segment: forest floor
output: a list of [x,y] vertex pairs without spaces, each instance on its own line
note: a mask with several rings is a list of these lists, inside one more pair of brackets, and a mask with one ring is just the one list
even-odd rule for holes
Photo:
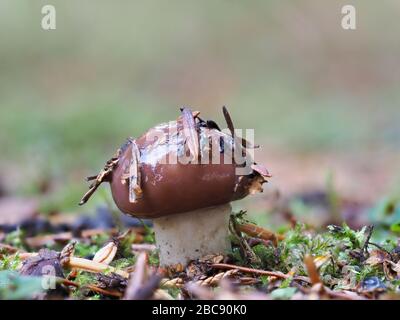
[[[158,266],[158,255],[151,222],[123,216],[107,203],[99,206],[88,215],[74,214],[58,211],[41,215],[32,199],[15,198],[5,194],[0,199],[0,299],[349,299],[398,299],[400,280],[400,196],[389,187],[398,159],[392,155],[378,157],[324,154],[296,156],[273,153],[268,158],[273,168],[271,183],[266,185],[264,195],[246,200],[243,205],[247,212],[235,207],[236,213],[232,214],[230,224],[232,250],[219,255],[210,255],[192,262],[186,267],[179,265],[162,268]],[[41,270],[48,270],[55,278],[43,277]]]

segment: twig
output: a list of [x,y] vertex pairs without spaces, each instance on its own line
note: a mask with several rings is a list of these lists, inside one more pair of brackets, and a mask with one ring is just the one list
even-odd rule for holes
[[233,122],[227,109],[224,105],[222,109],[223,110],[223,114],[229,130],[230,130],[232,138],[235,139],[235,135]]
[[95,273],[102,272],[106,272],[106,271],[115,273],[127,278],[129,277],[129,273],[123,270],[117,269],[113,267],[106,264],[97,262],[90,260],[82,258],[74,257],[69,257],[71,258],[67,258],[63,261],[63,265],[67,267],[79,269],[86,271]]
[[229,264],[221,263],[215,263],[217,264],[212,264],[211,267],[217,269],[236,269],[242,272],[246,273],[263,275],[276,277],[277,278],[286,279],[290,277],[292,277],[291,276],[278,271],[276,272],[250,268],[239,266]]
[[121,154],[121,149],[118,149],[116,153],[111,159],[107,161],[102,171],[97,175],[95,179],[91,179],[94,177],[87,177],[91,180],[95,180],[89,187],[89,189],[84,195],[78,205],[82,205],[86,203],[97,189],[101,183],[103,183],[109,176],[118,163],[119,162],[119,158]]
[[256,237],[261,239],[268,240],[272,241],[276,247],[278,239],[280,241],[286,238],[282,235],[276,234],[268,230],[251,223],[237,223],[237,228],[238,226],[239,231],[243,232],[250,236]]
[[368,255],[368,248],[369,242],[373,232],[374,227],[373,225],[369,225],[368,227],[367,225],[367,231],[366,229],[367,236],[366,234],[366,239],[362,248],[362,251],[363,257],[365,260],[365,256]]
[[109,290],[103,289],[99,287],[92,285],[84,285],[83,288],[87,288],[95,292],[105,295],[112,296],[120,298],[124,295],[122,293],[114,290]]
[[306,255],[304,259],[304,263],[306,267],[307,271],[308,274],[311,281],[311,284],[314,285],[321,282],[317,268],[314,262],[314,258],[310,255]]
[[92,175],[94,176],[89,176],[84,179],[88,182],[93,180],[97,178],[98,175]]

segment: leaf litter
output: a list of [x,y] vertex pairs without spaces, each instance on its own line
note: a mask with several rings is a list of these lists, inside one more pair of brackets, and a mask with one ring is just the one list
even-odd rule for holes
[[[0,299],[7,299],[173,299],[335,299],[354,300],[377,299],[398,299],[400,280],[400,244],[393,226],[397,222],[386,219],[384,223],[353,229],[346,224],[332,224],[319,229],[297,221],[291,217],[290,224],[277,233],[266,229],[250,220],[244,210],[231,215],[230,224],[232,250],[220,255],[209,255],[192,262],[187,266],[177,265],[166,268],[158,266],[158,255],[151,224],[146,222],[124,223],[122,232],[112,223],[99,227],[87,223],[76,232],[74,223],[64,225],[63,232],[53,225],[44,230],[30,228],[28,238],[24,230],[9,228],[0,240]],[[43,279],[49,275],[48,269],[56,282],[56,286],[43,289]],[[397,203],[391,211],[396,213]],[[383,207],[387,211],[388,205]]]

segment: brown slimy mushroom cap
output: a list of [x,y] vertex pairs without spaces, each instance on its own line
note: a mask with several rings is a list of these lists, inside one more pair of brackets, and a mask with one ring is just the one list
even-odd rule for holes
[[255,163],[248,153],[248,148],[254,148],[250,143],[243,139],[235,136],[233,124],[228,112],[224,106],[223,111],[230,133],[224,133],[214,121],[205,121],[199,117],[199,112],[193,112],[187,108],[181,108],[182,114],[177,120],[155,126],[137,139],[129,139],[106,164],[103,170],[96,176],[87,178],[94,181],[82,199],[80,204],[84,204],[103,181],[108,181],[111,186],[112,196],[119,209],[123,212],[141,218],[155,218],[223,204],[243,198],[249,194],[262,191],[262,185],[270,175],[264,166]]

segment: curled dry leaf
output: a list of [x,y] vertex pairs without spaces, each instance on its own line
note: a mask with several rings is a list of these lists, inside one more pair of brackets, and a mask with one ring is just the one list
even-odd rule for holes
[[367,264],[373,266],[381,264],[383,264],[385,261],[390,260],[390,257],[388,253],[382,250],[372,250],[369,257],[365,262]]
[[110,264],[114,258],[117,252],[118,248],[117,244],[113,241],[111,241],[99,250],[98,250],[93,258],[93,261],[106,264]]
[[21,269],[20,270],[20,275],[39,276],[49,275],[64,278],[62,267],[60,261],[60,254],[55,251],[47,249],[41,249],[38,254],[31,257],[24,261]]

